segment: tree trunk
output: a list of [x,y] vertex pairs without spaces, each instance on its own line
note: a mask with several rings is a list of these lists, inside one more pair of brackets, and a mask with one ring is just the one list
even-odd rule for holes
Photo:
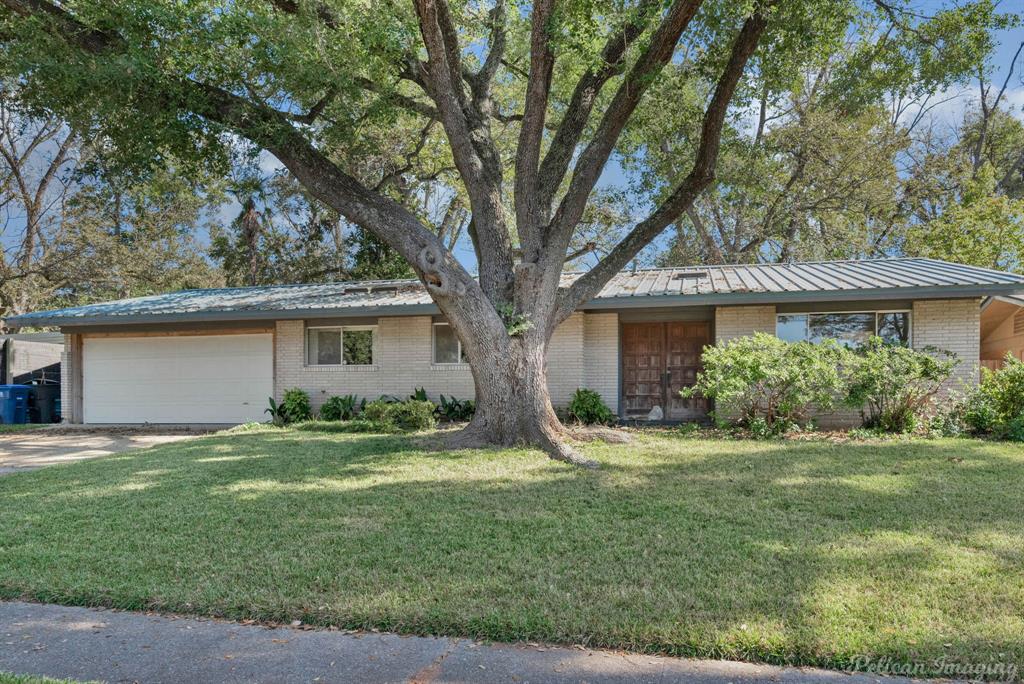
[[596,467],[596,462],[582,456],[566,443],[567,432],[555,414],[549,396],[546,371],[544,335],[530,334],[526,336],[509,337],[471,359],[476,395],[476,411],[469,425],[449,440],[450,446],[458,448],[470,448],[484,446],[533,446],[543,449],[551,458],[586,467]]

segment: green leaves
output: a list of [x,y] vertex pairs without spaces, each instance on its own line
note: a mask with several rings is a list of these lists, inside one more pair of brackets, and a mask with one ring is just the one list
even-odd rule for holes
[[833,406],[844,387],[839,367],[849,352],[833,342],[814,344],[807,342],[788,343],[766,333],[756,333],[752,336],[734,339],[722,344],[705,348],[702,357],[704,367],[694,386],[680,392],[683,397],[702,396],[716,400],[716,417],[723,418],[737,417],[749,427],[755,420],[761,421],[770,429],[780,426],[785,428],[807,420],[813,407],[826,412]]
[[955,355],[933,348],[920,351],[885,343],[875,336],[846,363],[848,377],[845,404],[862,410],[866,427],[878,428],[888,432],[911,432],[931,407],[931,402],[958,363]]

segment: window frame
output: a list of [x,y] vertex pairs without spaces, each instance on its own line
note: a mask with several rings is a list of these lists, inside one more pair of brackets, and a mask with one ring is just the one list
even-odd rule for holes
[[[324,325],[322,326],[307,326],[304,341],[304,348],[305,366],[315,368],[376,368],[377,325],[354,325],[348,326]],[[339,334],[340,364],[324,364],[314,363],[309,357],[309,334],[313,331],[324,331],[327,330],[336,330]],[[344,334],[346,330],[351,331],[368,331],[372,332],[371,357],[371,364],[349,364],[344,362]]]
[[878,315],[899,313],[908,315],[909,324],[907,334],[907,348],[913,348],[914,317],[912,309],[880,309],[878,310],[823,311],[788,312],[776,313],[776,337],[780,317],[807,316],[807,325],[803,341],[811,341],[808,334],[809,330],[810,317],[815,315],[874,314],[874,336],[878,335]]
[[437,361],[436,352],[437,348],[436,343],[436,332],[438,326],[445,326],[451,328],[450,323],[442,321],[436,321],[432,323],[431,334],[431,366],[437,366],[452,367],[468,365],[468,361],[464,360],[462,342],[458,335],[452,332],[456,339],[458,352],[457,356],[459,360],[455,362],[441,362]]

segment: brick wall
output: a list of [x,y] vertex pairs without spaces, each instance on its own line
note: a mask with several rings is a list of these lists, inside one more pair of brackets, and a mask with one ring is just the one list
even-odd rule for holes
[[[374,365],[370,367],[318,367],[305,365],[304,321],[277,321],[275,356],[275,393],[279,399],[285,390],[298,386],[308,392],[315,407],[319,407],[329,396],[350,393],[373,399],[384,393],[404,397],[418,387],[424,387],[431,398],[436,400],[440,394],[466,399],[475,396],[473,381],[468,364],[432,365],[432,318],[428,316],[379,318],[375,337]],[[589,326],[585,324],[586,315],[578,312],[565,321],[553,335],[548,352],[548,378],[552,401],[556,405],[566,405],[576,389],[587,384],[585,377],[585,333],[607,347],[606,335],[610,333],[617,346],[617,318],[614,314],[602,316],[605,325]],[[607,363],[617,364],[617,353],[613,352]],[[617,375],[612,381],[617,392]]]
[[980,299],[955,299],[951,300],[920,300],[914,302],[912,318],[913,347],[918,350],[930,346],[957,354],[959,362],[952,377],[946,383],[946,389],[953,390],[978,383],[979,377],[980,341]]
[[620,369],[619,360],[619,321],[617,313],[594,313],[584,315],[584,374],[581,386],[598,392],[606,404],[615,414],[619,412]]
[[60,376],[61,384],[60,393],[62,422],[69,423],[73,421],[71,396],[72,388],[71,359],[73,335],[68,334],[64,334],[64,345],[61,354],[61,365]]
[[[930,346],[955,353],[960,361],[953,375],[946,385],[948,389],[957,389],[977,382],[980,353],[980,301],[975,299],[958,299],[954,300],[920,300],[914,302],[912,317],[912,345],[916,350]],[[761,331],[775,334],[775,308],[771,306],[737,306],[716,308],[716,343]],[[815,415],[819,425],[826,428],[855,426],[861,422],[859,411],[840,407],[833,412]],[[829,308],[823,304],[822,309]]]
[[775,335],[776,326],[776,314],[775,307],[771,305],[763,306],[751,306],[715,307],[715,343],[718,344],[735,338],[752,335],[756,332],[762,332]]

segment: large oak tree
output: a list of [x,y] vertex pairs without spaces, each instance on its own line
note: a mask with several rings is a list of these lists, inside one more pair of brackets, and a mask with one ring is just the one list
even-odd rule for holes
[[[521,3],[435,0],[368,2],[335,0],[1,0],[4,76],[21,81],[28,105],[54,112],[77,127],[111,139],[128,164],[216,160],[242,139],[276,156],[313,196],[392,247],[407,260],[462,340],[475,379],[477,413],[456,444],[534,444],[561,460],[583,462],[565,441],[546,388],[545,349],[556,327],[687,210],[713,180],[724,122],[750,100],[749,79],[773,83],[793,77],[821,45],[841,43],[857,17],[866,12],[894,17],[900,32],[919,36],[902,51],[930,55],[962,49],[977,22],[959,22],[958,10],[932,25],[900,0],[536,0]],[[644,108],[690,108],[696,124],[680,174],[591,269],[568,283],[562,272],[598,184],[636,113]],[[380,147],[404,144],[412,153],[428,150],[449,160],[436,173],[466,199],[479,274],[473,277],[391,183],[378,182]],[[699,97],[646,97],[669,65],[699,86]],[[868,54],[860,77],[870,78],[875,67]],[[976,2],[968,7],[991,13],[990,2]]]

